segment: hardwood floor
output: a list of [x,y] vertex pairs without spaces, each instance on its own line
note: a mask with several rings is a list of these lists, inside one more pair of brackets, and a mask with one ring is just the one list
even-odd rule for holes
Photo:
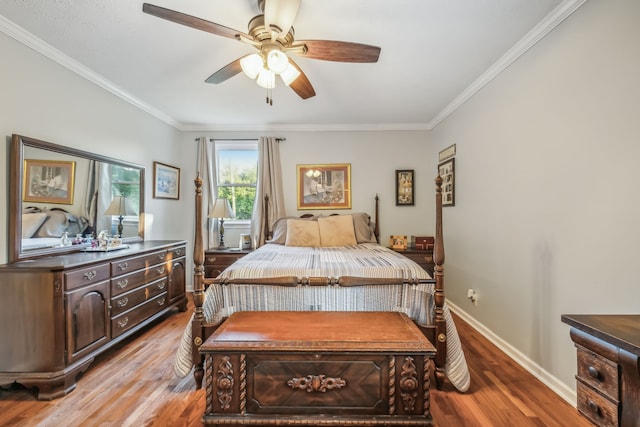
[[[189,311],[172,315],[98,358],[79,381],[75,390],[65,397],[49,402],[37,401],[32,392],[16,385],[0,392],[0,426],[200,426],[204,405],[204,390],[196,390],[191,374],[184,378],[177,378],[173,371],[173,356],[190,315]],[[432,391],[432,412],[435,425],[443,427],[499,426],[592,426],[577,411],[505,355],[459,318],[455,318],[470,368],[472,385],[468,393],[457,393],[448,382],[442,390]]]

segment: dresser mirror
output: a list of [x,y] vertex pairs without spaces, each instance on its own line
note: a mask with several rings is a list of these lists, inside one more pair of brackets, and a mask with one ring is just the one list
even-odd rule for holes
[[10,262],[89,249],[93,240],[100,232],[121,240],[123,244],[144,240],[144,167],[127,162],[19,135],[13,135],[10,150],[10,170],[8,252]]

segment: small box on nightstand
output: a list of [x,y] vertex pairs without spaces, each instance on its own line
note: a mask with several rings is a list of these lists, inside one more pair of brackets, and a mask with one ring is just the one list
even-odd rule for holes
[[430,236],[415,236],[414,239],[415,243],[414,244],[416,249],[423,249],[421,250],[429,249],[433,249],[434,243],[434,237]]

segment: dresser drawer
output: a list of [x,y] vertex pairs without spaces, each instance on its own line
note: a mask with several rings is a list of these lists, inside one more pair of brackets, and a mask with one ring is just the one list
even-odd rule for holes
[[228,267],[236,261],[246,254],[205,254],[205,262],[204,266],[205,270],[205,277],[217,277],[224,269]]
[[64,273],[65,281],[65,289],[70,290],[82,286],[99,282],[108,279],[110,271],[109,264],[105,263],[84,268],[70,271]]
[[168,251],[163,250],[140,256],[111,262],[111,274],[113,277],[122,275],[167,261],[170,257]]
[[111,295],[115,296],[134,289],[141,284],[165,277],[168,270],[166,264],[159,264],[146,269],[137,271],[129,274],[116,277],[111,279]]
[[169,259],[173,259],[173,260],[186,256],[186,247],[184,246],[180,246],[182,247],[177,247],[169,249],[168,254]]
[[387,371],[388,357],[384,355],[367,355],[287,354],[247,354],[247,376],[250,380],[247,385],[247,412],[255,414],[267,413],[290,414],[320,410],[324,413],[383,415],[388,414],[388,406],[386,402],[388,379]]
[[619,384],[618,365],[611,361],[598,355],[580,346],[576,346],[577,350],[577,378],[581,381],[590,386],[597,389],[604,395],[608,396],[612,400],[619,401]]
[[618,421],[619,403],[610,401],[596,391],[580,381],[577,381],[577,409],[599,427],[618,426]]
[[167,291],[168,284],[167,282],[167,278],[163,278],[147,285],[119,295],[111,299],[111,316],[114,317],[146,301],[147,300]]
[[111,330],[112,338],[116,338],[123,333],[141,323],[154,314],[164,309],[168,304],[168,297],[165,291],[163,293],[130,310],[112,318],[111,323]]

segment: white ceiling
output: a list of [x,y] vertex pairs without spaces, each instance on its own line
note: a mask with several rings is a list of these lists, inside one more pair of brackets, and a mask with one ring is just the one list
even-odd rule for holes
[[[265,103],[265,91],[241,73],[219,85],[204,83],[212,73],[239,57],[256,50],[246,44],[167,21],[142,12],[142,0],[0,0],[0,30],[178,128],[184,130],[249,130],[272,129],[327,130],[358,129],[430,129],[586,1],[574,0],[303,0],[294,25],[297,40],[320,39],[358,42],[382,47],[379,62],[371,64],[340,63],[295,57],[316,90],[316,97],[303,100],[279,81],[273,92],[273,107]],[[153,4],[196,16],[246,33],[248,20],[259,13],[256,0],[148,0]]]

